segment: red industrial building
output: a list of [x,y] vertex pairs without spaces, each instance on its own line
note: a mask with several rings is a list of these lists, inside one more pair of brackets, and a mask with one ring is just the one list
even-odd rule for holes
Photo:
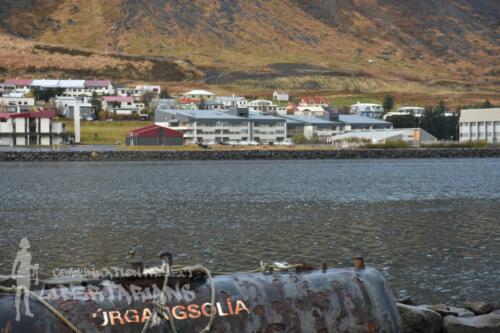
[[183,145],[183,133],[178,131],[174,130],[154,124],[131,131],[128,135],[126,139],[126,144],[132,146],[156,146],[154,145],[162,146],[160,145],[166,146]]

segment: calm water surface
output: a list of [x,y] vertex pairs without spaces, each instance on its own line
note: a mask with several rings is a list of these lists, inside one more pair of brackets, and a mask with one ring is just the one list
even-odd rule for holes
[[174,162],[24,163],[0,163],[0,274],[9,274],[19,239],[29,237],[34,262],[40,263],[43,276],[50,276],[52,269],[94,265],[98,267],[123,265],[128,248],[134,244],[140,244],[148,264],[158,263],[157,253],[166,248],[174,249],[178,263],[202,263],[214,270],[233,271],[257,268],[261,260],[311,261],[318,264],[325,260],[329,266],[351,266],[353,256],[364,254],[370,264],[380,269],[389,281],[397,297],[410,296],[421,302],[459,303],[470,298],[497,301],[500,297],[500,159],[429,159],[424,160],[270,161]]

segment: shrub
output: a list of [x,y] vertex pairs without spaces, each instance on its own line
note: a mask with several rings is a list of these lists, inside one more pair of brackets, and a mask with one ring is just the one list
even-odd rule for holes
[[439,142],[431,144],[425,144],[420,147],[429,148],[484,148],[489,146],[488,142],[484,140],[475,140],[477,141],[473,141],[461,142],[451,143]]
[[384,143],[375,144],[373,143],[369,143],[362,146],[361,147],[361,148],[374,149],[402,149],[409,148],[410,144],[404,141],[400,140],[395,140],[393,141],[388,141]]

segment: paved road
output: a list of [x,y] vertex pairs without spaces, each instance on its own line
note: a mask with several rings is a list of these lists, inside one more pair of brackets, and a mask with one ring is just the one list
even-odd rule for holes
[[120,150],[121,146],[113,145],[76,145],[74,146],[65,146],[56,148],[44,147],[0,147],[0,152],[23,152],[21,151],[33,152],[40,151],[38,152],[57,151],[100,151],[115,151]]

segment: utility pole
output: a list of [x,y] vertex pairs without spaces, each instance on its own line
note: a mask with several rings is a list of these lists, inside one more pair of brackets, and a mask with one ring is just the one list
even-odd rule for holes
[[81,123],[80,116],[80,101],[79,98],[76,102],[74,109],[74,130],[75,134],[74,141],[75,144],[79,144],[80,142],[80,121]]

